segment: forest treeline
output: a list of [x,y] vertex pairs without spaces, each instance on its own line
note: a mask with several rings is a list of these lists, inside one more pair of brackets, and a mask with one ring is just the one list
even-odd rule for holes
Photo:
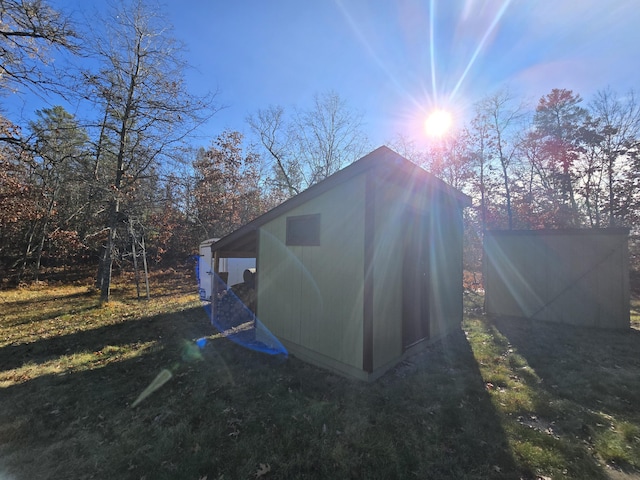
[[[187,66],[161,12],[137,0],[121,3],[105,18],[95,15],[82,29],[65,12],[53,10],[45,0],[0,0],[2,12],[0,87],[5,94],[20,95],[30,91],[48,99],[28,122],[4,115],[0,96],[0,276],[3,285],[35,280],[54,269],[94,268],[103,299],[108,300],[113,268],[129,268],[143,241],[149,263],[171,265],[188,260],[203,239],[223,236],[373,150],[364,133],[364,115],[354,111],[336,91],[318,93],[307,108],[260,106],[247,119],[247,137],[236,131],[222,131],[199,148],[193,133],[219,109],[215,92],[198,96],[189,92],[183,75]],[[638,188],[640,169],[640,106],[634,92],[618,92],[605,86],[588,100],[570,89],[557,88],[530,104],[506,89],[492,92],[475,104],[469,122],[426,146],[402,135],[390,136],[390,147],[472,197],[474,205],[466,211],[466,259],[469,270],[479,269],[482,234],[487,229],[588,228],[631,227],[632,260],[637,264],[636,228],[640,211]],[[75,105],[75,115],[62,105]]]

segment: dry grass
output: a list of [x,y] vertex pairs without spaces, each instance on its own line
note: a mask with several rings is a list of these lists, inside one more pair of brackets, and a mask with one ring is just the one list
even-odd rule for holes
[[468,337],[494,405],[507,434],[512,452],[520,465],[528,465],[535,471],[553,478],[606,478],[623,471],[635,478],[640,478],[640,411],[636,408],[640,390],[640,332],[634,328],[627,331],[613,331],[579,328],[562,325],[511,318],[494,319],[468,318],[465,323]]
[[[640,469],[640,331],[605,332],[509,319],[490,321],[478,313],[478,297],[469,294],[463,330],[410,359],[371,385],[335,376],[291,358],[285,361],[246,350],[216,335],[199,305],[195,280],[178,272],[153,276],[151,301],[137,301],[131,279],[117,283],[112,303],[100,306],[97,293],[85,286],[40,286],[0,292],[0,479],[171,479],[408,478],[439,479],[634,478]],[[132,409],[132,404],[162,371],[165,383]],[[212,338],[204,348],[197,347],[194,340],[206,335]],[[633,325],[640,326],[639,304],[634,302]]]
[[636,297],[637,298],[632,298],[631,303],[630,317],[631,327],[637,330],[640,330],[640,298]]

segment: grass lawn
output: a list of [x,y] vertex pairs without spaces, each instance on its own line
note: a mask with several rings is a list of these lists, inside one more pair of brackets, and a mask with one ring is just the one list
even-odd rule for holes
[[[513,319],[489,320],[481,315],[477,296],[466,296],[467,313],[461,331],[430,347],[371,384],[344,379],[291,358],[284,360],[252,352],[215,335],[198,301],[195,279],[172,271],[152,276],[151,301],[137,301],[132,280],[118,281],[110,304],[100,305],[97,293],[86,286],[36,286],[0,292],[0,480],[45,479],[347,479],[640,479],[640,303],[632,305],[632,329],[622,332],[592,330]],[[140,394],[159,377],[165,383],[133,407]],[[194,341],[206,335],[212,338],[200,349]]]

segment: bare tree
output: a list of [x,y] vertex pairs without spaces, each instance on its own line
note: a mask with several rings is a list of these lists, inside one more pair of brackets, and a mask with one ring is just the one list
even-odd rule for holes
[[259,110],[247,120],[252,130],[258,137],[261,144],[270,158],[275,161],[272,183],[278,190],[286,190],[290,197],[301,192],[302,186],[302,179],[299,162],[295,155],[293,135],[291,126],[286,122],[284,108],[277,106],[272,106]]
[[473,167],[470,152],[470,138],[467,130],[455,130],[439,138],[434,138],[426,145],[419,148],[416,143],[400,135],[396,136],[392,144],[392,148],[410,161],[423,168],[455,188],[463,191],[471,189],[471,179],[473,175]]
[[616,182],[623,182],[630,175],[620,175],[620,170],[628,169],[630,165],[629,160],[630,153],[636,149],[640,134],[640,105],[633,90],[622,98],[610,89],[607,88],[596,93],[590,104],[590,110],[595,119],[595,129],[598,135],[599,156],[606,183],[607,210],[610,228],[616,226],[620,221],[625,207],[622,198],[616,198]]
[[93,99],[102,112],[96,149],[96,172],[103,168],[111,176],[105,180],[110,191],[105,226],[107,237],[97,281],[103,301],[109,301],[112,266],[115,254],[118,226],[127,216],[127,204],[135,200],[135,190],[143,176],[152,174],[170,159],[173,147],[178,145],[200,124],[214,113],[213,96],[197,97],[187,93],[184,81],[185,64],[180,56],[181,46],[172,38],[167,24],[161,16],[139,0],[128,7],[123,7],[113,12],[112,18],[104,21],[105,31],[95,40],[94,55],[99,65],[99,72],[83,71],[87,98]]
[[[47,67],[52,65],[52,51],[59,50],[77,52],[79,49],[77,36],[68,17],[53,9],[43,0],[0,0],[0,96],[15,92],[22,86],[38,94],[51,89],[58,83],[56,75],[47,74]],[[0,141],[17,145],[26,150],[32,150],[28,139],[18,136],[7,135],[8,132],[0,132]]]
[[50,51],[54,49],[73,51],[78,51],[77,36],[68,17],[53,9],[44,0],[0,0],[0,57],[3,61],[0,65],[0,87],[6,88],[5,92],[20,86],[24,86],[32,90],[42,90],[52,79],[45,77],[43,67],[51,63]]
[[469,154],[471,161],[471,165],[475,173],[475,186],[479,192],[480,196],[479,201],[479,208],[480,230],[483,235],[486,230],[488,225],[488,192],[490,165],[490,160],[488,151],[489,135],[489,130],[488,123],[484,114],[477,112],[475,116],[471,121],[466,133],[469,139]]
[[295,117],[295,130],[300,162],[307,167],[303,171],[307,178],[308,185],[312,185],[326,178],[360,157],[364,152],[366,145],[366,138],[361,129],[362,125],[362,116],[349,109],[347,104],[336,92],[330,91],[325,93],[315,95],[311,109],[297,111]]
[[420,147],[415,139],[408,135],[398,132],[386,143],[390,148],[405,158],[418,165],[427,168],[429,161],[428,155],[424,148]]
[[513,229],[514,225],[511,184],[512,183],[511,172],[514,161],[518,159],[517,155],[520,142],[519,135],[524,117],[525,107],[521,104],[515,104],[513,96],[506,88],[494,94],[486,97],[476,105],[476,122],[483,118],[487,125],[479,126],[479,131],[486,131],[488,135],[486,147],[490,150],[491,154],[498,162],[501,171],[504,194],[508,228]]
[[288,117],[282,107],[274,106],[261,110],[248,118],[248,123],[271,159],[275,161],[273,183],[276,187],[285,188],[291,196],[315,184],[356,160],[365,152],[368,143],[362,128],[362,116],[349,109],[348,105],[336,92],[330,92],[315,95],[312,106],[308,109],[295,108],[293,114]]

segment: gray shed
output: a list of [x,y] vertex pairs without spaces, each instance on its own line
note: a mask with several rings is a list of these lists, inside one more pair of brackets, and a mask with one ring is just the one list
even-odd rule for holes
[[628,240],[629,228],[610,229],[585,229],[488,231],[484,238],[485,264],[484,268],[485,306],[487,313],[493,315],[516,316],[583,326],[622,329],[630,327],[630,297]]
[[463,238],[462,210],[471,203],[468,197],[386,147],[381,147],[213,244],[213,260],[226,257],[256,257],[257,317],[295,356],[344,375],[366,380],[374,379],[428,340],[438,338],[460,328],[462,317],[462,260]]

